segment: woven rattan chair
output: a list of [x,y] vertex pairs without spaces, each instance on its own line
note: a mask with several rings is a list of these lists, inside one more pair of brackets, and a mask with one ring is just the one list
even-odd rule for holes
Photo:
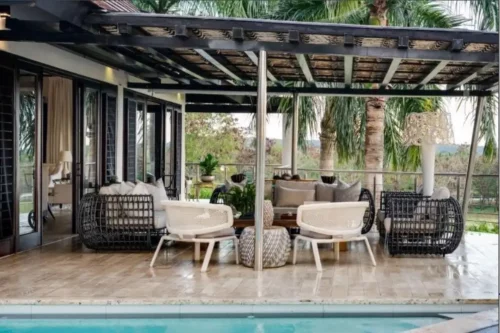
[[149,266],[153,267],[159,252],[163,243],[168,240],[184,242],[191,242],[195,244],[195,252],[194,257],[197,262],[200,258],[200,243],[208,243],[208,248],[202,265],[201,272],[206,272],[215,243],[226,240],[232,240],[235,246],[236,264],[239,261],[238,242],[233,229],[233,217],[231,208],[227,206],[201,203],[170,201],[163,202],[167,216],[167,229],[169,233],[161,238],[151,262]]
[[419,255],[445,255],[453,252],[458,246],[462,238],[464,230],[464,223],[460,205],[454,198],[450,198],[442,200],[434,200],[429,198],[403,197],[391,197],[390,202],[390,211],[384,220],[385,240],[385,245],[386,249],[390,255],[408,254]]
[[78,233],[83,244],[90,249],[99,250],[150,250],[155,242],[165,233],[165,216],[163,211],[154,211],[152,195],[102,195],[91,193],[84,196],[81,201],[78,222]]
[[423,198],[423,194],[419,193],[407,191],[382,191],[380,198],[380,208],[378,212],[376,218],[376,225],[380,235],[380,237],[384,238],[385,234],[384,219],[390,215],[391,205],[391,198],[413,198],[417,199],[417,201]]
[[329,244],[334,243],[337,261],[339,258],[339,242],[360,241],[364,241],[365,243],[373,265],[377,266],[367,238],[361,234],[363,225],[363,215],[369,204],[363,201],[361,202],[324,203],[305,205],[299,206],[297,214],[297,223],[301,229],[301,234],[296,236],[294,243],[293,264],[296,263],[298,244],[299,240],[310,242],[314,256],[317,270],[322,272],[322,267],[318,248],[318,244]]

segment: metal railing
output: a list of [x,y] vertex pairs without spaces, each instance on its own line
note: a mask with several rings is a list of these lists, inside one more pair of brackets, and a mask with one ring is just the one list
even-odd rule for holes
[[[343,181],[350,183],[360,180],[363,187],[367,187],[366,175],[373,175],[374,179],[370,184],[370,191],[374,197],[375,202],[379,202],[379,193],[376,189],[408,191],[415,191],[422,182],[422,172],[384,171],[356,170],[329,170],[302,168],[298,168],[298,173],[301,179],[319,180],[322,173],[332,173]],[[498,204],[499,200],[498,183],[498,174],[473,174],[471,197],[469,201],[469,207],[468,222],[475,222],[498,223]],[[465,186],[466,173],[440,172],[435,174],[436,187],[444,186],[448,188],[453,197],[462,203]],[[253,181],[255,172],[255,165],[243,163],[220,163],[218,169],[214,174],[216,178],[216,183],[222,183],[234,173],[245,173],[249,181]],[[266,179],[272,179],[274,175],[280,175],[284,173],[291,173],[291,167],[274,164],[267,164],[266,169]],[[194,179],[199,180],[201,175],[199,163],[186,163],[186,174]],[[378,184],[375,175],[383,175],[383,184]]]

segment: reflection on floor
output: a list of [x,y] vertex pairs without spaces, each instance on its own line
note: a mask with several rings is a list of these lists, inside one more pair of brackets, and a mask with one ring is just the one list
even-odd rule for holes
[[46,221],[44,224],[43,240],[43,244],[47,244],[73,236],[72,233],[72,224],[71,222],[72,212],[71,208],[65,206],[61,209],[58,207],[52,207],[52,211],[55,217],[55,221],[48,213]]
[[467,233],[458,249],[445,257],[391,257],[386,254],[376,234],[369,234],[369,240],[377,261],[377,267],[371,265],[369,257],[363,244],[350,244],[348,252],[341,252],[339,261],[334,260],[334,254],[330,246],[320,248],[324,271],[317,273],[310,248],[300,244],[297,266],[289,264],[283,267],[256,272],[252,269],[235,264],[234,249],[230,242],[224,242],[215,250],[207,273],[200,273],[201,262],[193,262],[193,247],[186,243],[172,243],[162,252],[154,268],[148,268],[153,252],[128,253],[124,252],[98,252],[87,249],[75,238],[56,243],[9,257],[0,260],[0,303],[5,302],[12,304],[30,303],[65,304],[69,302],[110,304],[107,302],[138,304],[167,304],[171,302],[198,304],[208,303],[231,304],[261,303],[288,304],[306,303],[337,304],[498,304],[498,235]]

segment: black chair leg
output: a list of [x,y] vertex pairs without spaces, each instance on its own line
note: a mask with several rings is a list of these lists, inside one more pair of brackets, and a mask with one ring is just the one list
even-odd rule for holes
[[53,219],[54,221],[55,219],[55,217],[51,209],[51,207],[52,206],[48,205],[48,211],[51,216]]

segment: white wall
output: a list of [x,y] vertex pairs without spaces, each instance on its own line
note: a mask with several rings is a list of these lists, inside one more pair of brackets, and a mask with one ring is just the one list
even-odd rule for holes
[[[128,81],[133,82],[146,82],[130,75],[122,70],[103,65],[87,58],[48,44],[25,42],[10,42],[0,41],[0,50],[56,68],[84,77],[118,86],[117,105],[117,162],[116,166],[117,177],[121,180],[123,176],[123,144],[124,140],[123,135],[124,126],[123,107],[123,93]],[[183,105],[182,110],[184,110],[184,94],[154,92],[142,89],[130,89],[162,100],[163,100]]]

